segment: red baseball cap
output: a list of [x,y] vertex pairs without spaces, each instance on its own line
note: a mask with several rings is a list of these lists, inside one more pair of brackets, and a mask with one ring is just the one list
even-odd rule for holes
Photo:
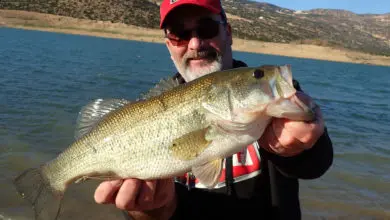
[[171,11],[179,6],[186,5],[193,5],[202,7],[207,9],[213,13],[217,14],[221,13],[223,9],[222,8],[221,1],[219,0],[163,0],[160,6],[160,28],[163,28],[164,21],[167,16]]

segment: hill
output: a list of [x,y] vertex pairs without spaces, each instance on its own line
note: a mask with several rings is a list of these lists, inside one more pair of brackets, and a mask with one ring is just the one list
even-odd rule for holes
[[245,19],[232,20],[232,24],[237,34],[241,37],[266,41],[288,43],[299,43],[338,47],[351,49],[381,55],[390,55],[390,15],[359,15],[348,11],[340,10],[335,10],[319,9],[307,11],[296,11],[276,6],[271,4],[239,0],[240,1],[225,0],[224,3],[227,12]]
[[[267,3],[244,0],[222,0],[230,22],[233,28],[234,37],[251,40],[258,40],[268,42],[300,44],[309,44],[339,48],[345,48],[373,54],[390,56],[390,14],[357,14],[343,10],[318,9],[307,11],[295,11]],[[159,0],[51,0],[14,0],[12,1],[0,1],[0,9],[22,10],[94,20],[117,22],[148,28],[158,28],[159,20]]]

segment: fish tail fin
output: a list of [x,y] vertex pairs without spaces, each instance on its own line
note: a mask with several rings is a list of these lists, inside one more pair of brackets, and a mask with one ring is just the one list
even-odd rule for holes
[[52,187],[43,174],[40,169],[28,169],[16,178],[14,181],[16,188],[20,195],[25,199],[30,202],[33,207],[35,214],[35,220],[56,220],[60,212],[61,203],[64,193],[61,191],[59,191]]

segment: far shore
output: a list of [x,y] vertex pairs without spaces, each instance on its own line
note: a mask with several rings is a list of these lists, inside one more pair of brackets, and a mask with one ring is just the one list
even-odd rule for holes
[[[60,16],[40,13],[12,10],[0,10],[0,26],[23,29],[53,32],[101,37],[123,39],[147,42],[164,43],[163,32],[158,29],[151,29],[128,25],[121,23],[114,23],[103,21],[97,21]],[[233,50],[237,51],[257,53],[293,57],[332,61],[386,66],[390,66],[390,57],[374,55],[342,49],[321,46],[300,44],[293,44],[273,43],[233,38]],[[231,19],[240,19],[233,16],[227,16]]]

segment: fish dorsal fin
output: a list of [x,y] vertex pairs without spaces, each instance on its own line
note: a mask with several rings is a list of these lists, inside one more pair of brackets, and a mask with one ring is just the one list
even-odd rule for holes
[[156,84],[154,88],[150,89],[148,92],[144,93],[141,94],[139,99],[149,99],[149,98],[157,96],[163,93],[164,92],[169,90],[180,85],[179,81],[177,79],[169,78],[162,78],[159,83]]
[[131,102],[124,99],[97,99],[90,102],[81,109],[78,116],[76,123],[75,139],[77,140],[92,130],[95,126],[104,116],[113,111],[120,108],[127,104]]
[[218,159],[211,161],[202,165],[198,166],[192,168],[192,171],[196,178],[204,185],[209,188],[213,188],[218,182],[221,174],[223,165],[222,164],[223,160],[221,159]]

